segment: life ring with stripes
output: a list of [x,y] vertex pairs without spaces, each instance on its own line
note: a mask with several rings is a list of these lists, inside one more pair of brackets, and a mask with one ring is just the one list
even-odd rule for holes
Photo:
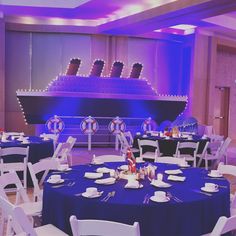
[[143,122],[141,127],[144,132],[155,130],[156,130],[156,126],[157,126],[156,122],[149,117],[150,118],[148,118]]
[[117,117],[117,118],[114,119],[109,123],[108,128],[111,133],[115,134],[119,134],[120,132],[124,132],[126,130],[126,126],[125,122],[121,119]]
[[96,133],[99,127],[98,122],[92,117],[91,116],[84,118],[85,119],[81,122],[80,127],[81,131],[86,134],[92,134]]
[[61,118],[55,115],[54,117],[49,118],[47,122],[46,121],[46,126],[47,128],[50,132],[55,134],[59,133],[63,131],[65,127],[65,123],[63,122]]

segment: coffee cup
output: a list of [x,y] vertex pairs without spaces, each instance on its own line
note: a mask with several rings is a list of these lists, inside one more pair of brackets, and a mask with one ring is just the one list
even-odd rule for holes
[[160,200],[165,200],[166,198],[166,192],[162,191],[155,191],[154,195],[155,197],[156,198]]
[[88,187],[87,189],[86,187],[86,192],[89,196],[96,195],[98,193],[97,188],[93,187]]
[[218,185],[213,183],[205,183],[205,189],[211,191],[216,191],[218,189]]
[[211,170],[210,174],[213,176],[219,176],[220,174],[219,170]]
[[56,182],[60,181],[61,177],[61,175],[51,175],[49,179]]

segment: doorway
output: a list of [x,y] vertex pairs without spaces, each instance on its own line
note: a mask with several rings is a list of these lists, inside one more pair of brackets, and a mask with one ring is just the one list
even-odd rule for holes
[[222,135],[225,137],[228,137],[229,109],[230,89],[229,87],[224,87],[216,86],[215,88],[214,107],[214,112],[213,129],[215,134]]

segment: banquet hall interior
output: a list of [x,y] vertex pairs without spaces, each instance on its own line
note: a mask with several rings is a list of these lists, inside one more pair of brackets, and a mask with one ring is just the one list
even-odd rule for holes
[[236,229],[236,122],[236,34],[236,0],[114,0],[110,1],[102,0],[0,0],[0,235],[101,235],[168,236],[221,235]]

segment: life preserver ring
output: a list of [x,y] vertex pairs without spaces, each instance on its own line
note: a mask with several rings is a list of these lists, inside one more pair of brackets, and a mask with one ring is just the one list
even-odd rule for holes
[[126,130],[126,126],[125,122],[121,119],[117,117],[117,118],[114,119],[109,123],[108,128],[111,133],[115,134],[119,134],[120,132],[124,132]]
[[147,119],[143,121],[145,122],[143,122],[141,127],[144,132],[151,131],[151,130],[155,130],[157,125],[155,121],[150,118]]
[[46,126],[47,128],[50,132],[55,134],[59,133],[63,131],[65,127],[65,123],[63,122],[61,118],[55,115],[54,117],[49,118],[47,122],[46,121]]
[[84,119],[81,123],[80,126],[81,131],[86,134],[93,134],[97,132],[98,128],[99,128],[98,123],[93,117],[90,116],[85,118]]

